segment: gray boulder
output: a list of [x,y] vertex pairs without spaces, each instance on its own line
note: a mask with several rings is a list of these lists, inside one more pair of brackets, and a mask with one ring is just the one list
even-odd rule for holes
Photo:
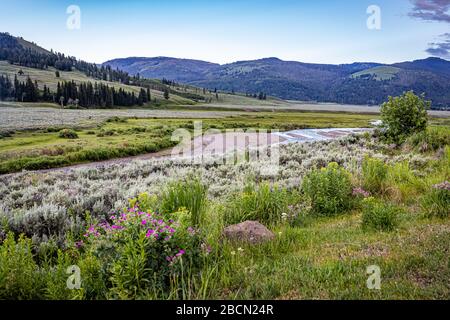
[[252,244],[256,244],[260,243],[274,239],[275,235],[268,229],[260,223],[256,221],[246,221],[239,224],[229,226],[224,229],[223,233],[224,237],[232,241],[238,241],[247,242]]

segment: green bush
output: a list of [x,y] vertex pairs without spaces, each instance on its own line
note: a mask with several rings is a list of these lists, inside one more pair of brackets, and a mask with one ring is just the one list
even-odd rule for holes
[[389,231],[393,230],[398,226],[399,222],[398,216],[402,211],[402,209],[392,204],[383,202],[382,200],[378,200],[373,198],[368,198],[363,201],[362,227],[366,230]]
[[424,196],[422,200],[421,204],[423,211],[427,217],[431,217],[446,218],[450,217],[450,182],[446,181],[444,183],[433,186],[431,191]]
[[224,219],[226,224],[234,224],[249,220],[255,220],[267,224],[275,224],[281,221],[282,214],[287,212],[289,203],[292,202],[292,198],[294,195],[287,190],[275,186],[271,187],[269,183],[264,183],[258,186],[254,184],[249,184],[244,188],[244,192],[236,196],[234,196],[226,210]]
[[46,265],[44,269],[43,275],[45,280],[45,298],[51,300],[69,300],[75,292],[67,287],[67,280],[69,276],[67,273],[67,268],[74,264],[72,260],[68,254],[63,252],[60,250],[58,251],[57,260],[55,265]]
[[0,139],[12,137],[12,135],[16,132],[12,131],[1,131],[0,134]]
[[169,183],[167,187],[163,191],[161,198],[160,212],[166,213],[175,212],[182,208],[189,210],[191,222],[193,226],[199,226],[202,221],[207,201],[207,187],[197,178],[188,177],[186,180]]
[[116,135],[116,130],[112,129],[108,129],[108,130],[101,129],[97,134],[96,136],[99,137],[112,136]]
[[425,100],[423,95],[419,96],[415,95],[411,90],[398,97],[389,97],[389,101],[384,103],[381,107],[381,117],[385,131],[385,136],[387,140],[398,144],[403,143],[408,136],[415,133],[425,131],[427,127],[427,109],[431,107],[431,102]]
[[106,122],[111,123],[115,122],[116,123],[125,123],[127,122],[127,118],[117,117],[119,116],[113,116],[115,117],[108,118],[106,121]]
[[62,130],[62,128],[58,127],[48,127],[43,131],[46,133],[54,133],[58,132]]
[[42,298],[42,294],[43,284],[38,273],[38,267],[33,258],[32,247],[31,240],[21,235],[16,243],[13,233],[9,233],[0,247],[0,299],[12,300],[33,299],[38,299]]
[[310,200],[312,212],[321,215],[330,216],[342,213],[348,211],[353,206],[352,195],[352,186],[350,173],[336,163],[330,163],[327,168],[323,168],[319,170],[315,170],[309,173],[305,178],[302,185],[302,188],[307,198]]
[[363,160],[362,169],[362,184],[364,189],[372,194],[378,194],[383,193],[386,186],[386,180],[388,176],[388,171],[389,167],[381,160],[367,157]]
[[59,132],[59,136],[60,138],[69,139],[78,139],[78,135],[74,130],[70,129],[64,129],[60,131]]

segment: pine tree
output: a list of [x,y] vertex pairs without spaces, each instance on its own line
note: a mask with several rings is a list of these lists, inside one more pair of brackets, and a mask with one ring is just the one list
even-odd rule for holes
[[167,100],[169,100],[170,97],[169,92],[169,91],[166,87],[164,90],[164,98]]
[[151,92],[149,87],[147,87],[147,102],[151,102]]
[[140,106],[141,106],[145,103],[148,101],[146,101],[147,97],[145,90],[142,88],[141,88],[138,96],[138,100],[137,104]]

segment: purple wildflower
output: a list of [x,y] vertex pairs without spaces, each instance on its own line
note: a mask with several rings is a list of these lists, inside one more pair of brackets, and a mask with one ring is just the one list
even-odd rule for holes
[[434,189],[441,190],[445,190],[450,191],[450,182],[448,181],[446,181],[439,184],[436,184],[432,186]]
[[179,257],[185,254],[185,250],[181,249],[182,250],[178,250],[180,251],[174,256]]
[[361,188],[354,188],[353,191],[353,196],[361,196],[365,198],[369,197],[370,195],[370,193]]
[[82,240],[75,242],[76,249],[77,248],[79,248],[83,246],[84,244],[83,240]]

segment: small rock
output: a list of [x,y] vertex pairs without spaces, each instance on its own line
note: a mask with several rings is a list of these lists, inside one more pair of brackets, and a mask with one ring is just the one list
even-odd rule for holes
[[224,229],[223,233],[226,238],[233,241],[241,241],[248,242],[252,244],[256,244],[271,240],[276,236],[263,225],[256,221],[246,221],[239,224],[229,226]]

